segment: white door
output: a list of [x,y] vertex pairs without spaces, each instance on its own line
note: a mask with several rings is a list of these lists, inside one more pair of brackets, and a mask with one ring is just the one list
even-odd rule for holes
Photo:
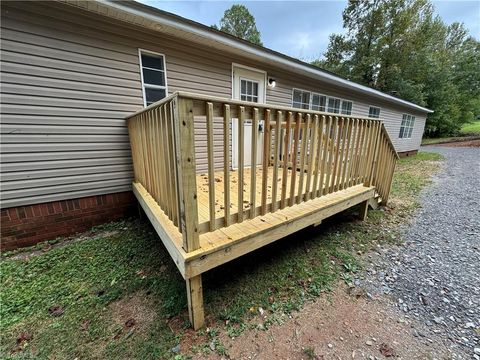
[[[248,68],[233,66],[233,98],[238,100],[261,103],[265,103],[266,73]],[[252,131],[258,131],[257,152],[257,165],[260,165],[262,160],[263,138],[263,122],[259,124],[258,129],[252,129],[252,123],[251,119],[246,119],[244,123],[244,163],[247,168],[251,165]],[[233,118],[232,121],[232,166],[235,170],[238,166],[238,119]]]

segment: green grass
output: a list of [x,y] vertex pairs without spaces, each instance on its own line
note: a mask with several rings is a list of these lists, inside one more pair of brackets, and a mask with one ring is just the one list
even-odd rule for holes
[[[351,282],[355,273],[362,268],[362,262],[357,253],[367,251],[376,245],[400,241],[395,224],[404,220],[416,206],[415,195],[428,183],[430,174],[438,168],[440,156],[422,152],[418,156],[400,159],[393,182],[391,202],[397,208],[391,213],[380,210],[370,211],[367,222],[356,221],[355,209],[333,217],[317,228],[309,228],[208,272],[203,276],[204,296],[209,329],[197,333],[198,339],[191,349],[182,349],[182,355],[170,350],[191,334],[185,335],[188,323],[184,282],[170,258],[148,223],[136,220],[114,223],[98,228],[85,240],[77,241],[61,247],[62,241],[36,256],[26,257],[19,253],[4,257],[0,265],[1,272],[0,327],[0,357],[48,359],[52,358],[101,358],[118,359],[131,358],[152,359],[167,358],[184,359],[191,352],[208,353],[214,351],[225,357],[228,352],[219,339],[220,332],[236,338],[253,327],[264,329],[274,324],[281,324],[291,312],[301,309],[305,303],[329,292],[337,281]],[[52,316],[48,310],[55,305],[61,306],[65,312],[60,316]],[[129,328],[124,323],[130,318],[135,319],[135,326]],[[258,315],[261,308],[266,317],[261,319]]]
[[480,135],[480,121],[476,121],[476,122],[465,124],[461,127],[460,131],[460,136],[451,137],[435,138],[426,138],[422,139],[422,145],[429,145],[445,143],[452,142],[462,141],[466,140],[466,137],[473,137],[478,138]]
[[443,156],[437,153],[425,152],[419,152],[416,156],[403,158],[398,161],[396,172],[392,183],[391,196],[395,199],[408,199],[413,202],[420,191],[424,187],[430,182],[430,175],[437,167],[439,161],[443,160]]
[[480,135],[480,120],[469,124],[466,124],[461,128],[460,133],[468,135]]
[[307,359],[312,360],[313,360],[317,359],[317,355],[316,355],[313,347],[305,347],[303,350],[304,353],[307,357]]
[[[175,334],[171,333],[165,323],[164,319],[181,311],[186,305],[182,279],[167,257],[149,227],[132,221],[109,224],[106,229],[114,231],[113,235],[96,237],[55,249],[29,259],[15,260],[4,259],[1,264],[1,283],[2,289],[0,313],[1,349],[4,357],[16,347],[16,340],[21,333],[27,333],[33,338],[23,344],[25,353],[43,360],[54,354],[58,358],[91,357],[94,353],[100,357],[123,358],[133,356],[162,357],[175,342]],[[127,332],[122,330],[123,322],[115,322],[110,317],[109,304],[136,292],[146,293],[149,304],[159,317],[150,323],[149,331],[126,338]],[[58,317],[51,316],[48,309],[55,305],[63,306],[64,314]],[[88,328],[82,331],[81,324],[88,321]]]

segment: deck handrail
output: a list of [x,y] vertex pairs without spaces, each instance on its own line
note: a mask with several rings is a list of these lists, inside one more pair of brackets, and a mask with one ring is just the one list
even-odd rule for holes
[[[135,181],[141,183],[183,235],[183,248],[188,252],[199,248],[199,235],[208,232],[269,213],[357,185],[374,186],[384,204],[387,202],[396,161],[398,156],[381,120],[273,105],[248,102],[180,91],[173,94],[127,117],[134,165]],[[265,132],[252,131],[249,179],[244,179],[248,168],[244,154],[245,138],[244,127],[245,121],[251,121],[253,130],[263,121]],[[199,169],[206,173],[208,192],[207,209],[199,215],[197,176]],[[230,180],[232,145],[233,140],[238,140],[238,177],[236,185]],[[206,148],[199,163],[196,159],[200,147]],[[232,138],[232,127],[234,122],[238,124],[236,138]],[[221,181],[222,187],[216,184]]]
[[176,144],[174,135],[175,131],[174,116],[175,111],[173,101],[178,95],[173,94],[131,115],[126,118],[128,126],[134,173],[134,181],[140,183],[154,199],[169,219],[181,230],[179,223],[180,216],[179,201],[179,192],[180,188],[177,178],[177,167],[175,151]]

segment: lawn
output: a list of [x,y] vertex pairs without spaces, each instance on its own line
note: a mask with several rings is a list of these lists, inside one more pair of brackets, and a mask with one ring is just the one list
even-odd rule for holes
[[[224,332],[231,336],[241,336],[242,332],[253,326],[267,328],[274,323],[283,323],[291,312],[301,309],[304,303],[328,294],[338,281],[350,282],[353,274],[361,269],[362,265],[359,255],[380,243],[396,243],[401,242],[396,225],[407,220],[418,205],[416,197],[421,189],[427,184],[432,173],[438,170],[442,159],[439,155],[421,152],[416,156],[400,160],[394,178],[390,205],[393,209],[370,211],[368,220],[364,222],[357,221],[355,211],[349,211],[334,217],[319,227],[307,229],[204,274],[204,291],[208,329],[195,333],[189,329],[184,281],[150,226],[145,220],[132,219],[99,227],[86,234],[69,240],[62,239],[17,253],[4,254],[1,264],[0,330],[2,334],[0,345],[0,358],[43,359],[105,358],[114,359],[136,358],[147,359],[171,358],[178,359],[188,358],[192,352],[227,354],[227,350],[219,340],[218,333]],[[254,325],[249,319],[261,310],[266,316],[263,323]],[[186,349],[185,343],[188,337],[196,338]]]
[[468,135],[480,135],[480,120],[469,124],[466,124],[461,128],[460,132],[463,134]]
[[460,130],[460,136],[453,137],[433,138],[426,138],[422,139],[422,145],[429,145],[445,143],[452,142],[463,141],[471,139],[477,139],[480,135],[480,120],[469,124],[464,124]]

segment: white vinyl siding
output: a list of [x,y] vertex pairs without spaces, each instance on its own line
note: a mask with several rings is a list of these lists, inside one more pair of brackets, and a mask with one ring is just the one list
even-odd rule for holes
[[399,138],[404,139],[410,139],[412,136],[412,134],[415,122],[415,116],[413,116],[409,114],[403,114],[400,130],[399,134]]
[[[1,166],[2,208],[127,191],[131,190],[132,172],[130,147],[125,117],[145,106],[138,49],[164,54],[165,84],[167,92],[184,91],[232,99],[232,61],[263,69],[276,79],[276,87],[265,89],[266,103],[292,107],[292,90],[302,88],[301,106],[326,111],[328,96],[353,101],[352,116],[365,117],[371,104],[382,108],[382,119],[398,152],[419,149],[426,117],[424,113],[414,111],[415,119],[411,139],[398,139],[402,115],[410,109],[348,90],[338,88],[322,81],[292,73],[268,63],[255,62],[237,54],[214,51],[206,47],[185,41],[180,42],[174,36],[141,28],[87,11],[81,7],[96,6],[94,2],[78,2],[76,6],[58,2],[3,2],[2,9],[1,96]],[[204,173],[207,167],[207,140],[205,120],[195,121],[195,138],[197,170]],[[220,140],[223,136],[221,119],[214,119],[215,148],[214,159],[216,166],[223,166],[223,153]]]
[[[150,32],[149,36],[120,22],[113,24],[99,16],[71,6],[56,2],[10,2],[2,5],[1,96],[2,94],[1,167],[2,208],[121,192],[130,190],[133,176],[130,147],[125,118],[144,106],[139,49],[164,54],[165,88],[169,93],[180,90],[231,98],[231,65],[233,58],[226,55],[216,60],[213,52],[166,38],[159,33]],[[195,122],[195,131],[198,147],[197,162],[199,169],[204,170],[207,164],[205,123]],[[215,162],[223,165],[223,153],[215,153]]]
[[369,113],[368,117],[373,118],[380,118],[380,108],[378,107],[370,106],[369,109]]

